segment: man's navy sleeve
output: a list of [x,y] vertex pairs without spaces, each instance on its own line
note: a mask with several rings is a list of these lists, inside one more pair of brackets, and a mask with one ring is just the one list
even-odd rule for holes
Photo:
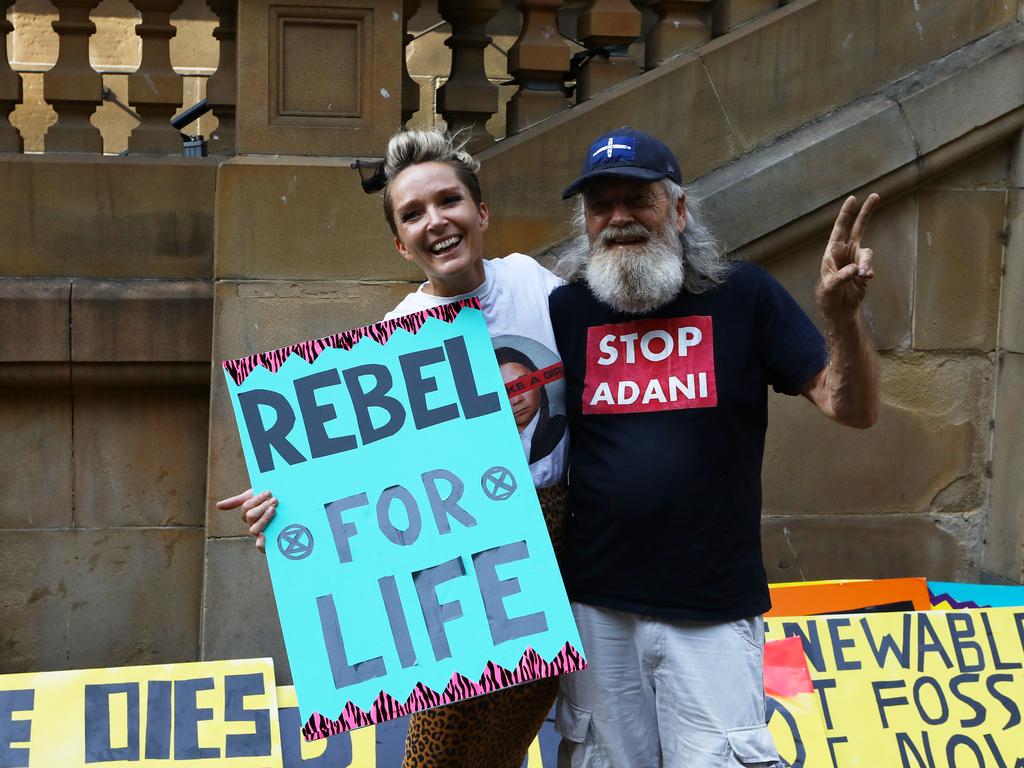
[[828,356],[825,340],[807,315],[778,281],[767,272],[759,269],[761,279],[757,294],[757,319],[755,343],[769,382],[777,392],[797,396],[827,364]]

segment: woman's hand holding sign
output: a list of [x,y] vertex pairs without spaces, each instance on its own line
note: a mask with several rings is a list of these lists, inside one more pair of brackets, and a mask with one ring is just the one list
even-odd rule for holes
[[255,545],[261,552],[265,552],[265,538],[263,531],[273,518],[276,511],[277,500],[268,490],[255,495],[253,489],[249,488],[243,493],[218,501],[216,505],[219,510],[226,511],[241,509],[241,518],[243,523],[249,526],[249,534],[256,537]]

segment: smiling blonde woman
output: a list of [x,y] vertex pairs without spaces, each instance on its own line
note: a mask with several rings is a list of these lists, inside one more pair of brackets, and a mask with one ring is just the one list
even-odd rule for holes
[[[541,385],[524,383],[521,376],[506,384],[510,391],[534,387],[550,413],[565,414],[564,386],[548,309],[548,295],[563,282],[528,256],[516,253],[492,260],[484,260],[484,237],[489,221],[489,210],[481,198],[477,161],[448,135],[438,131],[407,131],[391,137],[385,160],[384,213],[400,255],[421,268],[427,280],[388,313],[386,319],[471,297],[478,299],[495,347],[518,350],[519,358],[542,359],[548,374]],[[403,768],[518,768],[558,694],[559,679],[555,676],[410,716]],[[568,439],[564,415],[535,422],[526,453],[556,554],[560,551],[566,512],[565,470]],[[264,529],[273,517],[278,503],[269,490],[256,495],[250,490],[217,503],[220,510],[238,509],[262,550]]]

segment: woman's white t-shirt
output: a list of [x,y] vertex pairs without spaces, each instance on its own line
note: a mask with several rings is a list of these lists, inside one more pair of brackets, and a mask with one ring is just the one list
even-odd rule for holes
[[467,298],[478,298],[515,411],[529,417],[520,432],[536,488],[545,487],[562,481],[565,471],[568,440],[565,413],[565,383],[549,316],[548,295],[564,282],[528,256],[514,252],[504,258],[484,261],[485,281],[474,291],[455,297],[438,297],[425,292],[426,283],[405,297],[384,319],[388,319]]

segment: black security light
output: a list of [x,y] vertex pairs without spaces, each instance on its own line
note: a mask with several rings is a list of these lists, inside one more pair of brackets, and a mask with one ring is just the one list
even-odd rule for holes
[[357,159],[351,165],[359,174],[361,187],[365,193],[370,194],[380,192],[386,184],[386,177],[384,171],[384,160],[367,160]]

